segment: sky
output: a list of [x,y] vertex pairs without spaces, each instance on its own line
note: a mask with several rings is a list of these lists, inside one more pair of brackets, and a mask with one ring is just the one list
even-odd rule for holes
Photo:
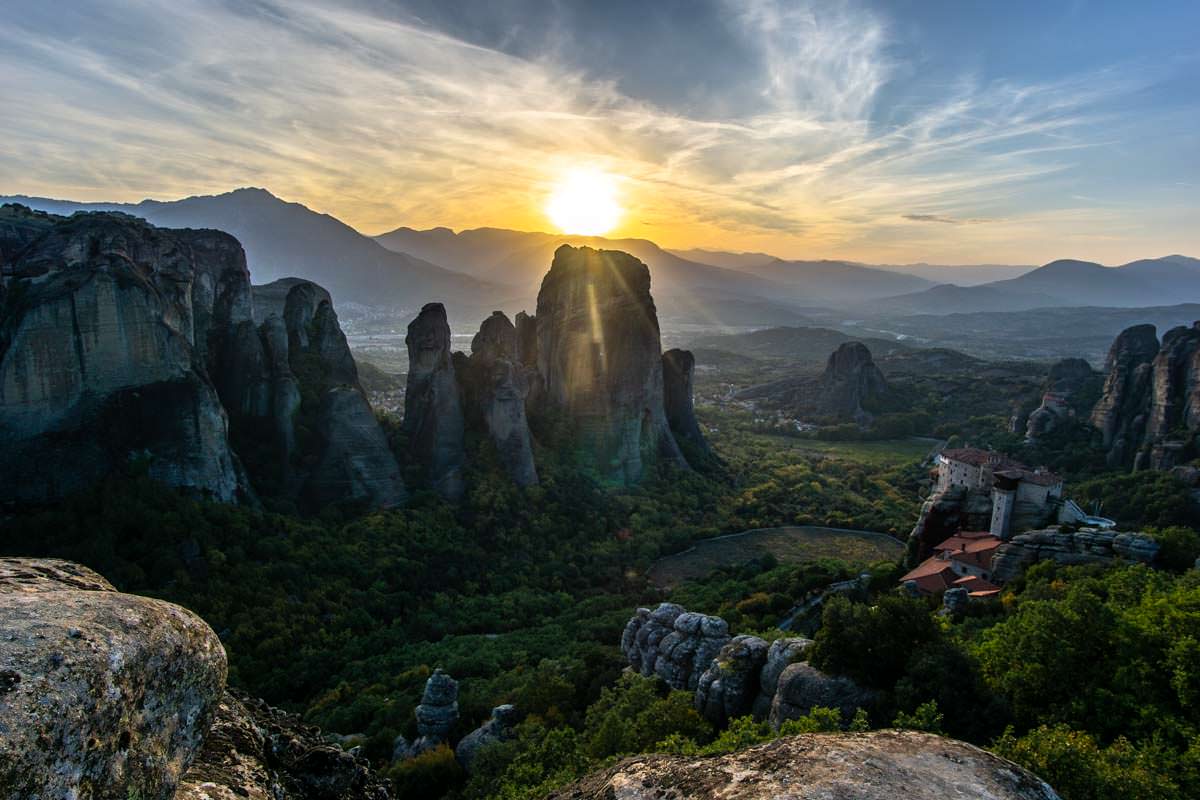
[[400,226],[553,230],[545,202],[563,176],[583,167],[615,175],[623,213],[612,235],[649,238],[665,246],[768,252],[788,258],[842,258],[881,263],[1044,263],[1064,256],[1115,264],[1174,252],[1200,257],[1200,2],[868,0],[548,0],[167,1],[7,0],[0,34],[0,191],[81,200],[169,199],[257,185],[374,234]]

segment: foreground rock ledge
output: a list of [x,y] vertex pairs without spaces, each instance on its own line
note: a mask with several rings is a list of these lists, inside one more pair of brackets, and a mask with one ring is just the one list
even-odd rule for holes
[[226,655],[214,632],[194,614],[167,602],[118,593],[97,573],[69,562],[31,559],[0,559],[0,797],[48,800],[52,798],[136,798],[140,800],[169,800],[201,743],[226,680]]
[[818,734],[790,737],[730,754],[709,757],[643,756],[628,759],[550,795],[552,800],[817,800],[943,800],[947,798],[986,798],[990,800],[1060,800],[1047,784],[1017,765],[968,744],[924,733],[889,730],[858,734]]

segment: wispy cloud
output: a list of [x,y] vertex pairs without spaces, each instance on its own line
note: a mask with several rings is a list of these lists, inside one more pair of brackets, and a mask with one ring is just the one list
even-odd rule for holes
[[[626,176],[627,235],[647,225],[662,242],[783,251],[785,255],[835,255],[919,260],[970,248],[1011,244],[1017,220],[1049,241],[1089,230],[1086,208],[1046,204],[1040,192],[1064,179],[1078,155],[1113,139],[1102,100],[1141,87],[1138,72],[1091,74],[1039,85],[963,80],[942,96],[880,123],[874,111],[899,68],[888,50],[890,30],[884,17],[852,2],[745,0],[727,6],[736,32],[758,55],[753,110],[732,117],[721,99],[687,113],[633,98],[612,81],[567,66],[552,52],[524,59],[462,41],[414,23],[382,19],[361,7],[308,2],[229,4],[179,0],[168,4],[76,3],[65,9],[37,3],[8,14],[0,35],[0,139],[0,189],[91,199],[136,199],[223,191],[241,185],[262,185],[373,232],[401,224],[545,228],[539,198],[565,168],[584,161]],[[955,223],[917,227],[911,221]]]

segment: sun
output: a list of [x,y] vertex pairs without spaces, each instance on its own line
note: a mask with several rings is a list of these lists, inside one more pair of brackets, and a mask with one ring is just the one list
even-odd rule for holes
[[597,169],[587,168],[577,168],[566,172],[555,186],[546,203],[545,212],[550,219],[563,233],[582,235],[602,235],[613,229],[619,221],[623,210],[618,201],[617,180],[614,176]]

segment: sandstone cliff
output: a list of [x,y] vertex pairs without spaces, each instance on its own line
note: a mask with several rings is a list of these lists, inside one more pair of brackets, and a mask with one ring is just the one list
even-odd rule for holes
[[0,500],[45,501],[84,487],[114,472],[138,468],[167,484],[194,488],[226,501],[260,492],[316,506],[343,499],[388,506],[404,499],[398,466],[357,382],[355,366],[326,292],[313,284],[292,279],[252,292],[244,253],[236,240],[220,231],[159,229],[124,214],[92,213],[65,218],[28,213],[7,205],[0,217],[1,282],[5,297],[0,313]]
[[705,452],[709,449],[695,417],[693,402],[695,392],[693,387],[695,360],[690,350],[672,349],[663,353],[664,405],[669,425],[677,440],[681,442],[685,441]]
[[549,795],[551,800],[658,800],[662,798],[688,798],[692,800],[750,800],[852,798],[856,800],[942,800],[949,797],[990,798],[994,800],[1058,800],[1058,796],[1047,784],[1017,765],[971,745],[925,733],[888,730],[856,734],[814,734],[786,738],[725,755],[702,757],[646,755],[628,759]]
[[640,480],[649,464],[661,458],[685,468],[687,464],[671,432],[664,406],[663,371],[658,320],[650,289],[650,274],[646,265],[626,253],[560,246],[538,294],[536,319],[537,367],[543,386],[538,408],[564,412],[577,424],[581,438],[579,451],[606,479],[628,484]]

